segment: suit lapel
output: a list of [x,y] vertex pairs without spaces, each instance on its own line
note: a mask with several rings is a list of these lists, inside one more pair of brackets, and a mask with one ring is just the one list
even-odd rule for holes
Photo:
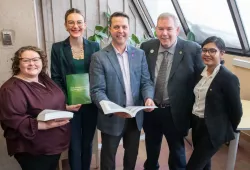
[[183,46],[184,44],[182,40],[178,38],[177,41],[175,52],[173,57],[173,61],[170,73],[169,80],[171,79],[171,78],[174,74],[177,69],[179,64],[181,61],[183,57]]
[[90,58],[92,54],[91,53],[91,47],[89,43],[86,39],[83,39],[84,47],[84,67],[88,68],[90,63]]
[[111,43],[110,45],[106,47],[107,56],[110,61],[110,62],[114,69],[117,75],[119,80],[120,80],[120,84],[121,83],[123,88],[125,89],[125,87],[122,74],[119,62],[115,52]]
[[219,83],[223,78],[222,74],[224,70],[224,67],[221,65],[219,70],[217,74],[212,81],[207,91],[207,92],[206,96],[210,96],[209,95],[213,90]]
[[63,48],[61,49],[60,50],[62,54],[60,55],[64,58],[62,59],[66,61],[65,62],[68,66],[70,68],[67,68],[71,71],[69,72],[72,72],[74,75],[75,71],[73,64],[73,58],[71,48],[69,41],[69,38],[67,38],[64,42]]
[[128,54],[129,69],[130,75],[130,80],[131,84],[130,82],[131,87],[132,95],[134,94],[134,90],[133,85],[135,83],[131,83],[135,80],[133,69],[134,71],[137,64],[139,64],[135,61],[136,53],[135,55],[135,50],[132,49],[131,46],[128,45],[127,47],[128,51],[127,50]]
[[151,75],[153,80],[155,79],[155,71],[156,63],[158,55],[159,45],[160,47],[160,42],[158,39],[155,44],[154,42],[152,49],[151,47],[148,54],[149,62],[148,64],[151,71]]

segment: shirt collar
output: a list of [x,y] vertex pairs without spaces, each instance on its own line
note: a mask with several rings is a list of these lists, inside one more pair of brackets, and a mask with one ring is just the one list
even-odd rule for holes
[[167,51],[171,54],[173,55],[174,54],[177,42],[177,38],[175,42],[171,47],[167,48],[164,48],[160,43],[160,46],[158,52],[159,53],[161,53]]
[[[116,54],[120,54],[121,55],[119,51],[117,50],[113,44],[112,45],[114,49]],[[125,51],[122,53],[127,52],[128,52],[127,46],[126,44]]]
[[215,69],[214,69],[212,74],[209,76],[207,74],[207,66],[205,67],[201,74],[201,76],[206,77],[208,77],[215,76],[218,72],[220,68],[221,64],[220,64],[218,65],[217,65]]

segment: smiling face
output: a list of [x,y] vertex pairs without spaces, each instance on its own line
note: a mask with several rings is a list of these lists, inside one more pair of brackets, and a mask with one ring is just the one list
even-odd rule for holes
[[82,37],[84,30],[85,32],[86,27],[86,23],[84,22],[84,18],[81,14],[77,13],[72,13],[68,15],[65,23],[66,30],[67,30],[72,38],[77,38]]
[[125,17],[120,16],[118,17],[113,17],[109,29],[112,39],[112,43],[116,46],[121,46],[126,45],[126,42],[128,38],[129,32],[129,26],[128,19]]
[[38,76],[42,70],[43,65],[42,62],[40,55],[36,52],[31,50],[27,50],[23,52],[19,58],[19,66],[20,70],[19,74],[23,75],[24,76],[29,78],[33,78]]
[[176,26],[176,25],[173,18],[169,17],[165,17],[167,18],[162,18],[157,21],[156,34],[158,39],[160,40],[161,44],[164,48],[168,48],[172,46],[175,42],[179,34],[180,30],[179,26]]
[[212,43],[205,44],[202,49],[202,57],[204,64],[208,66],[209,67],[215,67],[220,64],[220,60],[221,61],[224,54],[224,51],[219,50],[215,43],[211,42]]

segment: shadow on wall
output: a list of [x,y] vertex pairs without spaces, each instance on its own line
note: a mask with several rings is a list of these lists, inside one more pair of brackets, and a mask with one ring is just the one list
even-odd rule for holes
[[15,157],[10,157],[7,152],[7,148],[5,138],[3,136],[3,131],[1,127],[0,129],[0,169],[3,170],[21,170],[20,166],[19,165],[15,159],[13,158]]

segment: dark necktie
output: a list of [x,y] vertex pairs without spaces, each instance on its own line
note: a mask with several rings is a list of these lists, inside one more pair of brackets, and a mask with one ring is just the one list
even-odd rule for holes
[[160,68],[158,74],[156,81],[155,90],[155,97],[154,97],[157,104],[159,104],[163,102],[164,91],[168,89],[165,89],[166,78],[167,74],[168,60],[168,52],[166,51],[164,52],[163,53],[163,60],[162,60]]

